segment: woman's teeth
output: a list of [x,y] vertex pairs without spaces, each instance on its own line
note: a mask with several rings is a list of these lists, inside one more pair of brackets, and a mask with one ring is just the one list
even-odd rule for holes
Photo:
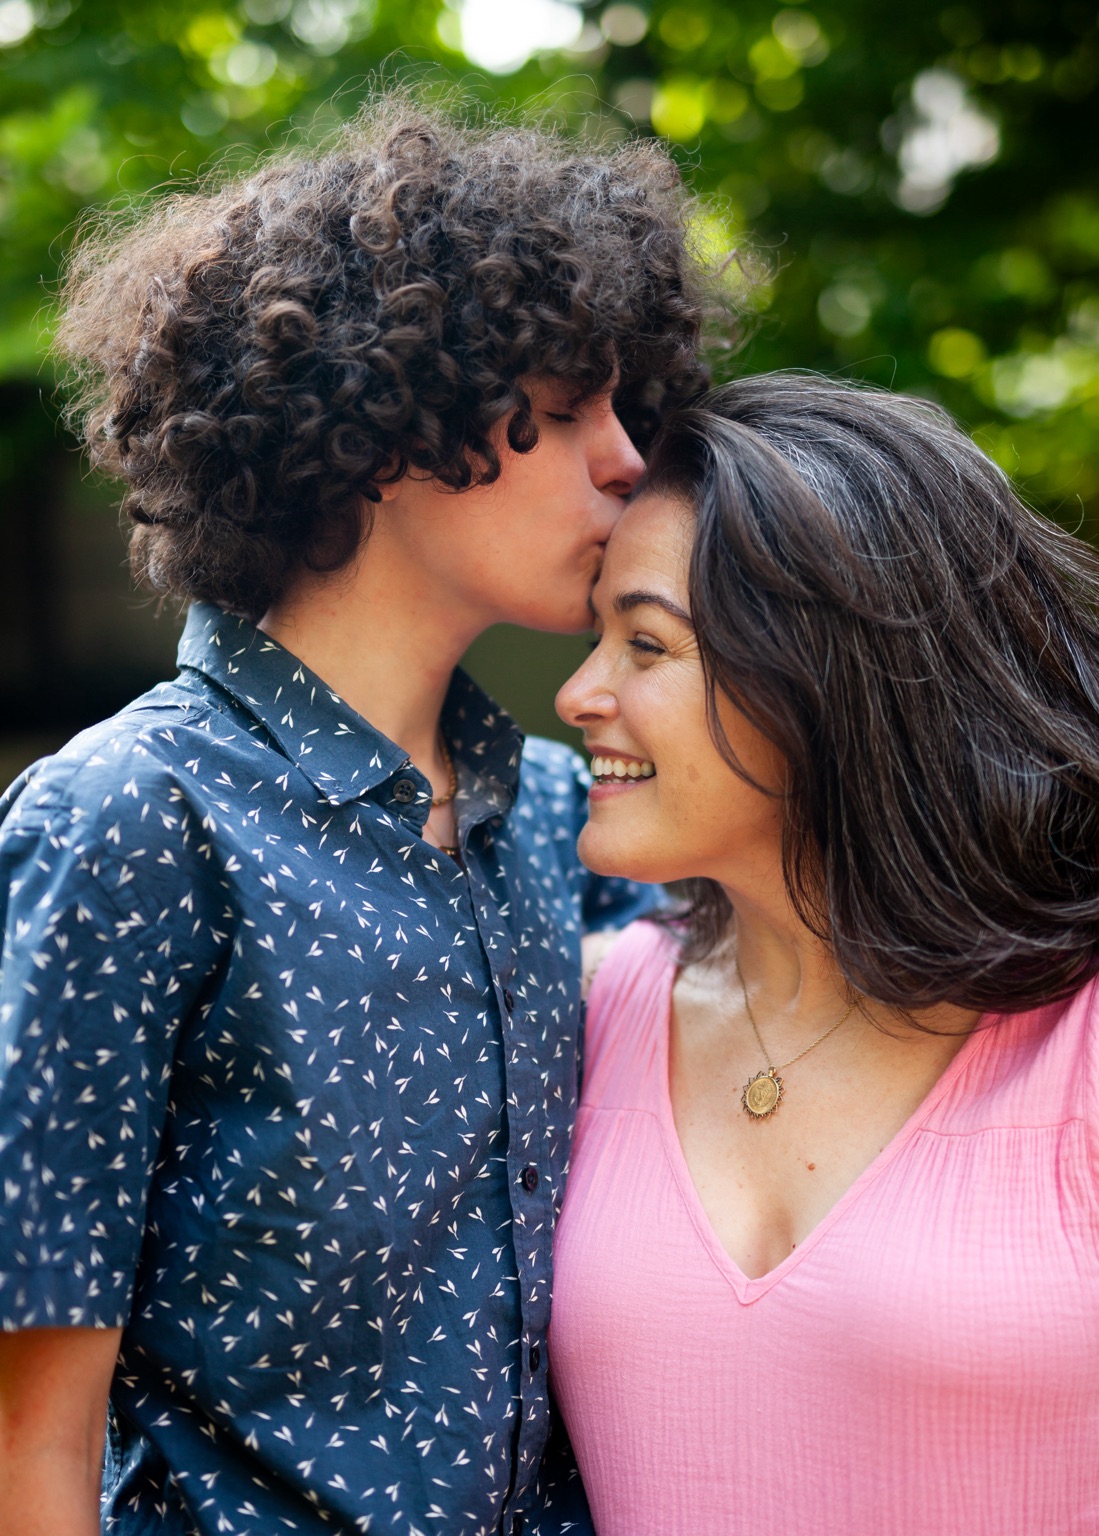
[[611,757],[597,756],[592,759],[592,775],[597,780],[610,781],[653,777],[656,771],[652,761],[625,760]]

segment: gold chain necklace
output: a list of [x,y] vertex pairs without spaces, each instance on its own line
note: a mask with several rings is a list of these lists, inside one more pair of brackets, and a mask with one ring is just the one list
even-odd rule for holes
[[[439,747],[445,761],[448,773],[448,787],[443,795],[432,799],[431,804],[432,809],[449,805],[456,796],[458,785],[456,768],[446,740],[440,730],[439,739]],[[438,843],[439,850],[455,861],[461,862],[460,844],[448,845]]]
[[780,1105],[784,1092],[784,1081],[778,1074],[807,1055],[841,1027],[851,1015],[856,1005],[854,1000],[839,1018],[815,1040],[787,1062],[777,1065],[773,1064],[762,1039],[748,999],[747,989],[737,959],[734,965],[741,987],[747,1014],[760,1049],[768,1065],[767,1070],[754,1075],[744,1086],[741,1102],[745,1112],[752,1119],[761,1120],[770,1117]]
[[438,808],[447,805],[454,799],[458,787],[456,770],[453,759],[444,737],[440,731],[438,741],[439,747],[447,768],[448,776],[448,786],[444,795],[431,799],[431,807]]

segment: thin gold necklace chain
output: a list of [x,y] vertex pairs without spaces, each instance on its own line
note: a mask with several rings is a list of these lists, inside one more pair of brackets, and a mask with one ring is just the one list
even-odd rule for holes
[[457,790],[457,774],[452,755],[441,731],[438,740],[441,753],[444,759],[448,774],[448,786],[444,794],[431,800],[431,808],[440,808],[450,803],[455,797]]
[[787,1062],[776,1065],[772,1061],[762,1040],[748,997],[746,986],[737,959],[735,965],[737,976],[741,986],[746,1010],[758,1044],[771,1074],[783,1071],[807,1055],[842,1026],[852,1014],[857,1003],[853,1001],[839,1018],[815,1040]]
[[[433,798],[431,802],[431,809],[441,808],[451,803],[456,796],[458,785],[456,768],[451,751],[441,730],[439,736],[439,745],[446,764],[448,775],[448,788],[442,796]],[[461,864],[461,851],[460,844],[449,845],[440,843],[436,847],[450,858]]]

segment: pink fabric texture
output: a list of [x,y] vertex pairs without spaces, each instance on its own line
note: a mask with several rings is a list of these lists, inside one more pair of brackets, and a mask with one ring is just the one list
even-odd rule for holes
[[676,1135],[667,1086],[669,1003],[675,968],[675,941],[652,924],[636,924],[619,940],[597,974],[589,1006],[584,1089],[569,1183],[557,1235],[550,1355],[553,1384],[576,1450],[599,1536],[1072,1536],[1099,1533],[1099,1204],[1097,1186],[1097,982],[1068,1002],[999,1020],[972,1034],[913,1117],[797,1250],[762,1279],[745,1278],[719,1244],[695,1192]]

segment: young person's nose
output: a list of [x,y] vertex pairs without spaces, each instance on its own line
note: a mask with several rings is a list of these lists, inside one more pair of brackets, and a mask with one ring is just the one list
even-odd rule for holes
[[598,488],[608,494],[624,497],[628,495],[644,471],[644,461],[612,406],[608,406],[596,438],[592,478]]

